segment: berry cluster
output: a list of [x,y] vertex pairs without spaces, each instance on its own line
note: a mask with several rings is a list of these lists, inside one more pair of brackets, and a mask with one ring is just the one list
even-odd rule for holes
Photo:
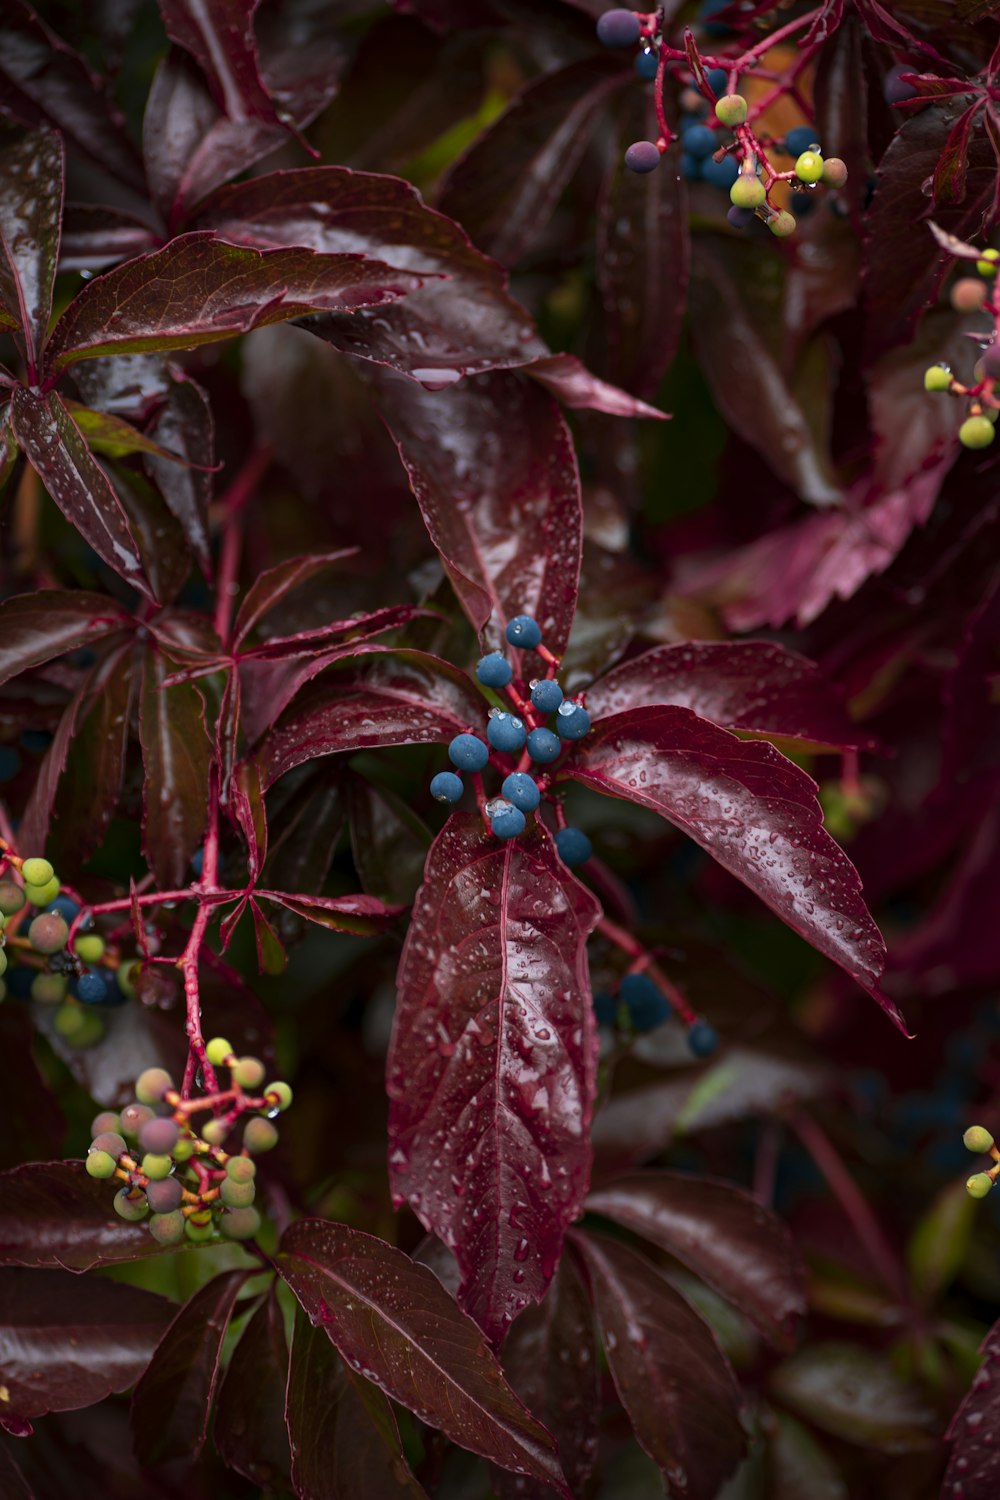
[[[674,1015],[674,1007],[650,974],[644,971],[628,972],[620,981],[617,998],[605,992],[598,993],[594,999],[595,1014],[600,1025],[638,1034],[655,1030]],[[707,1058],[717,1050],[719,1039],[716,1031],[704,1018],[688,1013],[679,1017],[687,1027],[687,1045],[694,1057]]]
[[978,276],[960,276],[951,286],[950,301],[956,311],[967,314],[981,312],[988,316],[989,323],[982,333],[970,335],[982,350],[973,370],[973,384],[965,385],[956,379],[948,365],[940,364],[929,367],[924,374],[924,388],[931,392],[945,392],[966,401],[966,415],[958,430],[958,437],[963,446],[972,449],[986,448],[994,441],[997,418],[1000,413],[1000,305],[994,292],[1000,257],[1000,252],[992,248],[979,250],[938,231],[936,236],[939,243],[961,259],[974,261]]
[[[639,77],[655,80],[657,113],[662,133],[657,141],[636,141],[625,151],[625,166],[640,175],[655,170],[672,142],[679,139],[682,147],[681,169],[686,179],[704,182],[730,194],[729,224],[743,230],[758,218],[779,238],[795,232],[796,216],[780,201],[777,189],[791,188],[791,203],[800,213],[812,207],[811,192],[819,185],[839,190],[847,181],[847,167],[840,158],[823,158],[812,125],[798,126],[778,141],[756,133],[747,99],[735,89],[740,75],[756,66],[754,50],[738,59],[703,58],[669,47],[660,33],[660,13],[640,14],[617,7],[604,13],[596,23],[599,41],[614,48],[642,47],[635,64]],[[668,127],[663,106],[663,86],[669,71],[683,84],[680,102],[683,113],[677,134]],[[768,153],[793,159],[790,167],[776,167]]]
[[[256,1056],[238,1057],[225,1038],[212,1038],[205,1049],[210,1064],[230,1070],[230,1089],[197,1098],[183,1098],[164,1069],[155,1067],[145,1070],[136,1081],[136,1099],[118,1112],[101,1112],[92,1123],[93,1138],[85,1163],[87,1174],[98,1179],[117,1179],[122,1183],[113,1200],[116,1214],[129,1221],[147,1220],[150,1233],[164,1247],[188,1240],[202,1244],[218,1233],[230,1240],[250,1240],[260,1229],[260,1216],[254,1204],[256,1167],[253,1157],[274,1147],[279,1136],[271,1118],[291,1105],[292,1091],[285,1082],[264,1083],[265,1067]],[[223,1147],[242,1120],[241,1150],[229,1154]],[[194,1117],[208,1116],[197,1130]]]
[[[591,729],[590,717],[582,704],[566,697],[553,673],[558,662],[543,645],[540,627],[532,617],[521,615],[510,620],[505,631],[507,642],[516,648],[534,650],[548,663],[550,676],[532,679],[527,685],[528,698],[522,697],[523,683],[515,682],[513,666],[499,650],[481,657],[475,672],[483,687],[506,692],[516,712],[494,707],[489,713],[485,739],[471,732],[458,734],[449,744],[448,753],[455,770],[438,772],[429,784],[432,797],[449,805],[459,802],[465,788],[459,771],[473,773],[482,811],[497,839],[515,838],[525,830],[528,815],[536,812],[550,781],[545,773],[538,774],[534,768],[551,766],[561,755],[566,742],[580,741]],[[562,861],[572,867],[584,863],[592,854],[591,842],[579,828],[561,827],[554,837]],[[480,775],[490,762],[504,775],[499,798],[482,799]]]
[[992,1134],[981,1125],[973,1125],[966,1130],[963,1137],[965,1147],[971,1152],[981,1155],[990,1154],[993,1159],[993,1165],[988,1169],[970,1176],[966,1183],[967,1192],[974,1198],[980,1199],[987,1196],[1000,1173],[1000,1151],[996,1146]]

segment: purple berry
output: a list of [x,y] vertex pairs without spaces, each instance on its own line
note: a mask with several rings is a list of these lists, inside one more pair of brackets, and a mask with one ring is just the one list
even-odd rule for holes
[[167,1118],[155,1118],[146,1122],[140,1129],[139,1142],[144,1152],[167,1156],[173,1149],[179,1137],[179,1130],[173,1119]]
[[150,1182],[146,1189],[146,1196],[150,1209],[154,1213],[169,1213],[179,1208],[183,1198],[183,1189],[179,1179],[172,1177]]
[[622,8],[616,8],[605,12],[597,21],[597,39],[605,46],[613,48],[625,48],[635,45],[640,39],[641,31],[639,18],[635,12]]
[[905,73],[914,73],[920,70],[916,67],[908,64],[897,64],[885,76],[883,80],[883,91],[886,102],[891,105],[904,102],[917,96],[917,91],[912,84],[903,82],[901,77]]
[[985,375],[992,379],[1000,379],[1000,344],[990,344],[983,352],[981,358],[982,367]]
[[658,167],[660,160],[660,153],[656,145],[649,141],[640,141],[634,143],[626,150],[624,160],[626,168],[638,174],[645,174],[653,171]]
[[742,208],[732,205],[727,212],[727,220],[732,227],[739,230],[746,229],[754,220],[756,216],[752,209]]

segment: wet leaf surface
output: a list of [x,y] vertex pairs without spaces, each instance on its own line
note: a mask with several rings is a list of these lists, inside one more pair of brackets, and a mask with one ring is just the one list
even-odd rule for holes
[[214,1437],[220,1455],[229,1466],[257,1485],[274,1488],[282,1484],[289,1471],[290,1453],[284,1418],[284,1399],[288,1370],[288,1350],[281,1310],[273,1285],[244,1327],[221,1384],[214,1422]]
[[108,1184],[88,1177],[82,1162],[31,1162],[0,1175],[0,1264],[81,1271],[161,1252],[143,1225],[127,1223],[114,1213]]
[[920,1452],[934,1447],[937,1417],[916,1387],[901,1380],[885,1357],[856,1345],[814,1342],[777,1368],[769,1383],[773,1395],[820,1430],[851,1442],[889,1453]]

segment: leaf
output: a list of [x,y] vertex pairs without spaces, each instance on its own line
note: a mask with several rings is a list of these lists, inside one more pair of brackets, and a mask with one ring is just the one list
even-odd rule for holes
[[95,410],[66,397],[64,404],[68,412],[84,437],[90,450],[117,459],[137,452],[156,455],[172,464],[186,466],[186,460],[181,456],[171,452],[134,427],[122,417]]
[[93,273],[124,260],[129,260],[157,247],[157,237],[146,222],[120,209],[101,205],[69,203],[64,208],[58,267],[60,274],[79,272]]
[[556,1458],[554,1440],[514,1396],[478,1328],[456,1305],[434,1274],[385,1242],[340,1224],[308,1219],[296,1222],[285,1232],[275,1265],[314,1324],[322,1329],[350,1367],[452,1441],[506,1469],[539,1479],[570,1500]]
[[[426,524],[466,614],[477,631],[484,631],[491,645],[499,644],[507,620],[518,613],[532,615],[542,627],[544,643],[553,654],[562,655],[568,640],[576,602],[581,546],[581,505],[578,473],[569,430],[553,399],[512,374],[497,373],[449,392],[433,393],[388,377],[380,382],[380,408],[396,442]],[[526,659],[537,674],[540,660],[531,654]]]
[[813,1343],[780,1365],[772,1374],[770,1388],[773,1395],[812,1425],[841,1439],[890,1454],[928,1452],[936,1448],[937,1417],[917,1387],[902,1380],[895,1372],[888,1358],[869,1348],[830,1341]]
[[667,420],[668,415],[595,376],[575,357],[567,354],[555,354],[534,358],[523,366],[523,372],[554,395],[563,405],[572,408],[583,408],[614,416]]
[[948,203],[960,203],[964,199],[969,162],[968,154],[970,133],[977,116],[983,108],[983,100],[977,99],[954,123],[934,173],[933,180],[933,193],[935,204]]
[[11,419],[14,432],[30,463],[40,475],[53,500],[103,561],[147,598],[152,598],[151,586],[144,573],[138,548],[116,493],[92,455],[57,391],[39,396],[18,385],[12,396]]
[[183,47],[195,58],[206,77],[218,109],[237,122],[249,117],[261,119],[273,125],[289,125],[278,114],[260,75],[253,31],[253,15],[259,0],[157,0],[170,40]]
[[430,851],[397,975],[397,1003],[387,1065],[390,1182],[397,1203],[407,1201],[423,1223],[455,1253],[462,1275],[459,1301],[496,1342],[519,1311],[542,1296],[556,1267],[566,1229],[581,1211],[590,1171],[589,1128],[596,1084],[593,1010],[585,943],[601,912],[594,897],[566,870],[542,826],[516,840],[499,841],[484,831],[478,815],[453,813]]
[[109,1184],[88,1177],[82,1161],[33,1162],[0,1175],[0,1265],[66,1269],[77,1272],[160,1253],[160,1248],[143,1225],[125,1222],[115,1214],[112,1205],[114,1190]]
[[778,1413],[775,1417],[767,1454],[767,1493],[775,1500],[849,1500],[848,1490],[836,1466],[806,1428],[786,1415]]
[[264,571],[255,578],[240,604],[233,627],[233,640],[236,648],[242,646],[246,638],[268,611],[280,604],[291,591],[335,563],[356,555],[357,548],[345,548],[332,552],[308,554],[290,559]]
[[383,900],[407,905],[412,904],[422,878],[432,834],[405,799],[356,775],[352,775],[348,783],[348,815],[353,859],[364,889]]
[[164,681],[174,665],[164,653],[152,648],[145,655],[140,694],[139,727],[144,770],[143,829],[145,854],[162,889],[174,889],[185,882],[192,857],[204,833],[207,811],[206,793],[211,759],[211,744],[206,730],[204,703],[195,685],[188,682],[165,688]]
[[239,827],[247,847],[248,872],[251,884],[255,884],[266,859],[268,834],[266,812],[263,799],[258,768],[253,762],[243,762],[235,771],[230,786],[229,804],[231,812]]
[[322,887],[329,872],[344,821],[344,806],[340,778],[330,773],[329,766],[308,766],[304,772],[294,773],[279,784],[269,799],[271,833],[265,877],[269,885],[286,893],[313,891]]
[[24,342],[29,381],[35,382],[41,367],[41,355],[52,307],[52,294],[58,256],[63,187],[64,161],[61,137],[49,132],[26,135],[12,141],[5,141],[0,179],[0,297],[11,313],[17,316]]
[[156,482],[169,510],[181,525],[186,539],[207,580],[213,576],[208,524],[208,511],[213,491],[211,472],[215,466],[214,421],[210,404],[204,391],[181,372],[168,365],[165,402],[158,411],[150,431],[171,453],[184,456],[182,465],[151,454],[145,461],[146,470]]
[[941,1493],[942,1500],[993,1500],[1000,1480],[1000,1454],[995,1441],[996,1424],[1000,1416],[1000,1379],[1000,1324],[994,1324],[980,1348],[983,1358],[981,1367],[951,1420],[946,1437],[953,1446]]
[[873,739],[850,720],[834,688],[812,661],[770,642],[741,641],[732,643],[692,642],[682,645],[658,646],[612,669],[588,688],[585,701],[593,721],[631,709],[668,705],[682,707],[727,728],[800,739],[839,748],[871,748]]
[[[271,975],[277,975],[283,973],[287,965],[287,955],[281,942],[257,901],[252,896],[249,901],[254,927],[259,972]],[[322,924],[334,930],[341,930],[334,921],[327,919]]]
[[282,1488],[290,1466],[289,1442],[284,1419],[284,1395],[289,1366],[283,1317],[273,1284],[247,1322],[234,1351],[220,1387],[214,1425],[214,1439],[220,1457],[231,1468],[262,1488]]
[[26,1161],[55,1157],[62,1148],[67,1128],[64,1113],[54,1093],[40,1071],[34,1053],[35,1030],[27,1007],[4,1004],[0,1009],[0,1050],[5,1066],[4,1094],[7,1107],[6,1127],[0,1142],[0,1170],[18,1166]]
[[692,1500],[715,1500],[723,1481],[731,1474],[746,1451],[746,1438],[739,1421],[740,1393],[734,1377],[708,1326],[649,1263],[624,1245],[603,1236],[574,1232],[571,1242],[585,1266],[603,1337],[608,1364],[620,1399],[632,1423],[638,1443],[661,1468],[673,1494]]
[[964,1182],[957,1181],[942,1189],[916,1226],[907,1245],[907,1261],[911,1282],[917,1294],[927,1306],[933,1306],[943,1291],[947,1290],[961,1269],[968,1255],[976,1218],[976,1204],[966,1191]]
[[896,1005],[877,988],[885,963],[885,945],[863,901],[859,877],[851,862],[825,831],[813,781],[766,742],[743,742],[682,707],[632,710],[600,721],[564,774],[596,790],[652,808],[684,831],[761,898],[779,917],[866,989],[905,1035],[905,1025]]
[[774,1345],[787,1349],[791,1346],[796,1319],[806,1313],[804,1270],[795,1245],[783,1223],[747,1193],[728,1182],[656,1170],[620,1179],[589,1194],[587,1209],[610,1218],[668,1252],[743,1312]]
[[3,1415],[27,1419],[90,1406],[133,1385],[142,1373],[175,1310],[173,1304],[153,1293],[95,1276],[83,1283],[68,1271],[7,1268],[0,1275],[0,1367],[3,1371],[4,1397]]
[[418,1500],[425,1495],[406,1463],[392,1407],[380,1388],[343,1364],[322,1327],[313,1328],[302,1306],[296,1312],[286,1400],[286,1420],[292,1455],[292,1480],[297,1500],[398,1500],[403,1496]]
[[260,889],[256,895],[330,930],[364,936],[375,935],[398,916],[404,908],[388,906],[373,896],[362,894],[331,897],[306,895],[299,897],[287,893]]
[[246,1270],[229,1270],[213,1278],[180,1308],[163,1337],[132,1395],[131,1424],[135,1445],[145,1467],[154,1468],[176,1457],[192,1458],[202,1450],[207,1434],[212,1401],[218,1378],[222,1342],[238,1296],[251,1272]]
[[52,372],[61,372],[77,361],[121,353],[191,348],[229,338],[257,327],[299,316],[313,309],[378,306],[422,285],[423,277],[393,269],[359,254],[324,256],[300,248],[260,251],[225,243],[209,233],[181,234],[164,246],[91,280],[65,310],[50,336],[47,355]]
[[131,625],[131,617],[109,596],[81,590],[67,591],[39,590],[0,601],[0,683],[74,649],[90,645]]

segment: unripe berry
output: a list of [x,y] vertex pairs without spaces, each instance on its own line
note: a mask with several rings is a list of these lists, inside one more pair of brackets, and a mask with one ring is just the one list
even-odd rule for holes
[[235,1208],[243,1208],[248,1207],[254,1202],[255,1194],[255,1184],[252,1180],[247,1182],[239,1183],[226,1176],[220,1184],[219,1188],[221,1201],[228,1207]]
[[222,1144],[228,1136],[231,1127],[224,1118],[210,1118],[201,1128],[201,1135],[203,1140],[210,1145],[217,1146]]
[[730,199],[734,206],[753,209],[762,206],[766,200],[766,191],[763,184],[756,177],[741,173],[730,189]]
[[173,1088],[173,1082],[168,1071],[158,1067],[152,1067],[143,1071],[136,1080],[135,1091],[137,1100],[142,1104],[151,1105],[158,1103],[163,1099],[165,1093]]
[[982,257],[976,262],[976,268],[980,275],[988,280],[996,277],[998,268],[997,264],[1000,254],[996,249],[988,248],[982,253]]
[[263,1082],[265,1075],[264,1065],[257,1057],[248,1056],[239,1058],[232,1068],[232,1081],[242,1089],[256,1089]]
[[208,1062],[214,1067],[222,1066],[233,1053],[233,1047],[229,1041],[221,1037],[214,1037],[207,1042],[205,1050]]
[[101,1111],[91,1123],[91,1131],[93,1138],[104,1132],[111,1132],[120,1133],[121,1123],[119,1114],[115,1111]]
[[85,934],[80,934],[75,938],[74,945],[77,955],[85,964],[97,964],[103,956],[105,949],[104,939],[98,934]]
[[978,1173],[970,1177],[966,1183],[966,1189],[970,1196],[976,1199],[985,1198],[993,1186],[993,1181],[987,1173]]
[[925,371],[924,380],[925,391],[934,392],[946,391],[950,389],[952,378],[950,369],[946,365],[939,364],[930,367]]
[[53,879],[55,873],[53,867],[49,861],[40,857],[30,857],[23,861],[21,872],[25,883],[39,886],[43,886]]
[[45,884],[38,885],[25,881],[24,896],[29,903],[41,908],[47,907],[60,892],[60,882],[54,877]]
[[145,1105],[136,1103],[125,1106],[120,1113],[121,1126],[123,1134],[132,1138],[137,1138],[140,1131],[147,1122],[154,1118],[153,1110]]
[[210,1213],[205,1217],[198,1215],[192,1215],[186,1218],[185,1225],[185,1235],[194,1243],[204,1243],[212,1239],[214,1235],[214,1222]]
[[796,175],[800,181],[809,184],[814,184],[820,181],[823,175],[823,159],[817,152],[805,151],[796,159],[794,170]]
[[182,1134],[175,1145],[171,1153],[176,1163],[188,1162],[195,1153],[194,1138],[188,1134]]
[[104,1131],[97,1134],[91,1142],[90,1150],[104,1152],[110,1155],[116,1160],[127,1151],[126,1141],[120,1133],[112,1131]]
[[28,940],[38,953],[50,955],[64,950],[68,939],[68,927],[63,917],[55,913],[43,913],[33,919],[28,929]]
[[0,946],[0,976],[7,972],[8,962],[7,954],[4,948]]
[[104,1151],[91,1149],[85,1160],[85,1169],[92,1178],[105,1179],[112,1177],[116,1170],[116,1162],[114,1157]]
[[138,1192],[135,1197],[130,1197],[130,1191],[126,1186],[116,1194],[113,1203],[115,1212],[125,1221],[136,1222],[145,1218],[149,1211],[148,1204],[144,1193]]
[[14,915],[23,908],[26,899],[23,889],[13,881],[5,880],[0,882],[0,911],[6,916]]
[[293,1096],[291,1088],[285,1081],[275,1081],[267,1084],[263,1095],[271,1107],[283,1111],[291,1105]]
[[715,107],[715,114],[721,123],[732,128],[746,122],[748,107],[746,99],[741,94],[727,94],[718,100]]
[[183,1188],[181,1182],[175,1177],[150,1181],[145,1191],[151,1212],[159,1214],[169,1213],[180,1207],[183,1200]]
[[780,238],[786,237],[794,233],[797,227],[796,219],[790,212],[782,210],[770,217],[767,221],[767,227],[772,234]]
[[152,1181],[165,1179],[170,1175],[173,1164],[170,1156],[152,1153],[147,1153],[142,1157],[141,1166],[142,1172]]
[[596,28],[598,40],[605,46],[612,48],[626,48],[634,45],[640,40],[641,30],[639,18],[633,11],[622,8],[614,8],[603,13],[598,19]]
[[143,1150],[158,1155],[170,1156],[179,1138],[179,1129],[174,1119],[159,1117],[146,1122],[142,1127],[139,1136],[139,1141]]
[[978,1154],[988,1153],[994,1147],[994,1139],[992,1135],[985,1127],[978,1125],[973,1125],[966,1130],[963,1137],[964,1146],[971,1152]]
[[270,1121],[260,1117],[254,1117],[249,1120],[244,1128],[243,1143],[245,1149],[255,1155],[270,1150],[278,1143],[278,1132]]
[[136,993],[135,981],[141,971],[141,961],[137,959],[120,965],[116,971],[116,983],[122,994],[128,998],[134,998]]
[[151,1215],[148,1226],[150,1234],[160,1245],[171,1246],[178,1244],[185,1238],[186,1224],[184,1215],[178,1210],[164,1213],[155,1212]]
[[236,1240],[244,1240],[252,1238],[259,1231],[261,1220],[258,1212],[253,1206],[226,1210],[219,1222],[219,1230],[225,1238]]
[[970,449],[981,449],[987,447],[995,440],[995,429],[993,423],[984,415],[969,416],[961,425],[959,429],[959,439],[962,445]]
[[68,987],[67,977],[63,974],[38,973],[32,980],[30,993],[32,1000],[37,1003],[49,1005],[62,1003],[65,999]]
[[244,1183],[252,1181],[256,1174],[256,1163],[249,1157],[238,1154],[229,1158],[225,1168],[227,1177],[235,1182]]
[[825,186],[834,189],[840,189],[846,184],[849,175],[846,163],[841,158],[832,157],[823,159],[823,167],[821,180]]

